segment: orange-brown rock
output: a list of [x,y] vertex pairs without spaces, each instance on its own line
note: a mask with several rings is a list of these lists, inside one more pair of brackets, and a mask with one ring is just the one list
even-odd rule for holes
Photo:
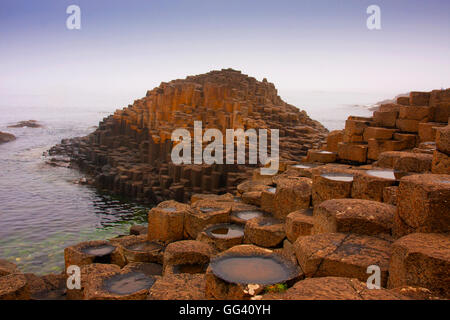
[[264,300],[336,300],[402,300],[407,298],[399,293],[390,291],[383,288],[379,289],[368,289],[366,283],[362,282],[358,279],[354,278],[336,277],[322,277],[320,278],[310,278],[297,282],[293,287],[282,293],[270,293],[263,296]]
[[290,242],[294,243],[299,236],[305,236],[310,235],[314,224],[313,211],[311,207],[306,209],[302,209],[292,212],[287,215],[285,223],[285,229],[286,235]]
[[3,276],[13,273],[16,273],[20,270],[18,270],[16,265],[13,263],[3,259],[0,259],[0,277]]
[[385,187],[383,191],[383,202],[388,204],[396,206],[397,204],[397,200],[398,186],[388,186],[390,187]]
[[368,148],[366,145],[362,144],[354,144],[342,142],[338,144],[338,155],[339,159],[348,161],[361,163],[365,163],[367,159],[367,152]]
[[197,274],[181,273],[179,274],[170,274],[166,275],[161,279],[157,280],[150,289],[147,299],[150,300],[205,300],[205,274]]
[[332,171],[319,174],[314,174],[312,181],[313,181],[312,188],[312,204],[315,206],[326,200],[333,199],[349,198],[351,194],[354,173],[350,170],[344,170],[334,172]]
[[223,251],[228,249],[234,246],[242,244],[244,241],[244,226],[240,224],[226,223],[220,223],[218,224],[213,224],[208,226],[201,232],[197,235],[197,240],[208,244],[216,250],[219,251]]
[[132,235],[108,240],[114,245],[118,246],[125,259],[127,263],[134,262],[149,262],[162,263],[162,259],[165,247],[165,243],[160,241],[152,240],[148,240],[147,235],[143,235],[137,236]]
[[444,153],[435,150],[433,154],[432,167],[431,169],[432,173],[437,174],[450,174],[450,156]]
[[81,266],[94,263],[110,263],[115,264],[121,267],[125,265],[125,258],[119,248],[107,241],[99,240],[83,242],[73,246],[67,247],[64,250],[65,269],[66,269],[71,265]]
[[376,237],[363,235],[335,233],[324,233],[298,238],[294,245],[297,259],[306,277],[322,277],[333,276],[355,278],[366,283],[368,277],[367,268],[371,265],[376,265],[380,268],[381,274],[381,286],[385,288],[388,277],[389,260],[391,252],[391,242]]
[[391,129],[380,127],[366,127],[364,131],[363,138],[366,142],[370,139],[378,139],[387,140],[392,138],[394,133],[398,130],[394,129]]
[[181,240],[184,238],[184,221],[190,207],[189,205],[183,204],[173,200],[169,200],[160,203],[149,211],[148,216],[148,240],[168,241],[166,242]]
[[253,219],[249,220],[245,226],[245,231],[244,229],[246,243],[251,243],[263,247],[277,247],[285,239],[286,235],[284,228],[284,225],[282,221],[271,217],[260,217]]
[[437,129],[446,125],[445,123],[427,122],[423,122],[425,123],[419,123],[418,131],[419,137],[421,142],[434,141],[435,142]]
[[216,252],[209,244],[200,241],[190,240],[184,240],[171,243],[167,247],[164,254],[163,273],[165,274],[180,273],[204,273],[212,255]]
[[439,295],[448,299],[450,296],[450,281],[449,277],[450,263],[450,238],[448,234],[418,233],[413,233],[398,239],[392,246],[392,255],[389,270],[389,287],[412,286],[424,287]]
[[334,130],[329,133],[327,137],[326,148],[326,150],[332,152],[337,153],[338,151],[338,143],[343,141],[343,130]]
[[300,177],[288,177],[290,178],[283,179],[277,183],[277,187],[275,195],[274,206],[274,216],[280,219],[284,220],[289,213],[302,208],[309,208],[311,202],[312,180],[308,178]]
[[329,233],[351,233],[365,235],[371,235],[376,236],[381,234],[390,235],[392,227],[395,211],[395,207],[390,205],[375,201],[356,199],[331,199],[323,202],[314,208],[314,225],[312,230],[312,234]]
[[26,300],[30,299],[30,293],[26,278],[23,274],[19,273],[12,273],[7,275],[0,277],[0,300]]
[[398,117],[398,111],[374,111],[373,116],[374,120],[374,124],[379,127],[394,128],[395,128],[397,119]]
[[368,170],[355,174],[352,185],[351,196],[352,198],[379,201],[383,201],[383,192],[386,187],[392,186],[396,183],[393,171],[383,170]]
[[430,92],[423,92],[413,91],[411,92],[410,93],[409,102],[411,106],[425,106],[429,104],[430,100]]
[[67,293],[66,295],[67,299],[72,300],[82,300],[85,298],[85,294],[84,290],[88,282],[88,278],[100,275],[109,275],[116,274],[120,272],[120,267],[116,265],[110,264],[92,263],[94,264],[89,264],[80,266],[80,272],[81,288],[79,289],[73,288],[75,289],[67,289]]
[[431,233],[438,232],[450,232],[450,213],[449,209],[450,203],[450,175],[425,174],[408,176],[401,179],[398,191],[397,200],[397,212],[393,230],[395,235],[399,237],[410,233],[417,232]]
[[231,204],[225,202],[221,202],[205,200],[201,200],[196,202],[185,217],[185,224],[184,229],[187,236],[193,239],[196,239],[199,233],[207,226],[212,224],[223,223],[229,222],[230,218],[231,208]]
[[318,122],[310,119],[306,113],[280,99],[274,85],[267,81],[259,81],[233,69],[224,69],[163,83],[158,87],[148,91],[145,97],[135,100],[133,104],[116,112],[102,121],[97,130],[88,136],[64,141],[50,150],[50,154],[62,153],[70,156],[74,164],[82,170],[95,176],[95,184],[98,188],[105,189],[150,203],[158,203],[164,200],[172,199],[181,202],[188,202],[192,195],[205,192],[218,194],[228,192],[234,193],[237,185],[252,174],[254,166],[248,165],[249,149],[250,145],[246,143],[246,164],[223,165],[219,164],[174,164],[171,160],[171,151],[174,144],[171,140],[171,133],[178,128],[184,128],[193,134],[194,121],[201,120],[203,128],[216,128],[225,135],[225,129],[260,129],[279,130],[279,146],[282,171],[284,161],[296,161],[307,153],[308,149],[319,148],[324,141],[328,130]]
[[447,127],[438,128],[436,132],[436,144],[437,150],[448,155],[450,155],[450,126],[445,126]]
[[330,163],[335,162],[337,157],[337,156],[336,152],[329,151],[325,150],[319,150],[309,149],[308,152],[306,159],[307,162]]

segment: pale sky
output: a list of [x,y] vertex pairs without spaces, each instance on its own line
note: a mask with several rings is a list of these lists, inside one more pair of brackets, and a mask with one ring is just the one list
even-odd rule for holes
[[[161,82],[218,69],[232,67],[260,80],[265,77],[276,85],[282,98],[284,92],[309,91],[364,92],[393,94],[416,90],[428,90],[450,86],[450,1],[424,0],[370,1],[361,0],[309,1],[192,0],[188,1],[154,0],[78,0],[43,0],[37,1],[1,0],[0,8],[0,104],[54,104],[65,106],[94,104],[121,107],[145,95],[146,90],[151,89]],[[368,30],[366,26],[366,7],[375,3],[381,7],[381,30]],[[81,30],[67,30],[66,25],[66,9],[71,3],[81,7]]]

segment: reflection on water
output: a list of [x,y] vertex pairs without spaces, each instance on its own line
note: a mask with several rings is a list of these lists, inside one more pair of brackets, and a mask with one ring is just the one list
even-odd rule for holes
[[[46,164],[42,153],[64,138],[86,135],[93,130],[92,126],[98,123],[106,114],[92,111],[66,110],[22,110],[23,114],[0,108],[1,114],[7,116],[0,118],[0,131],[13,133],[18,138],[14,142],[0,145],[0,258],[16,263],[23,272],[31,272],[41,274],[50,272],[55,273],[62,271],[64,262],[63,251],[65,247],[82,241],[108,239],[128,232],[131,224],[145,223],[147,208],[126,200],[98,192],[94,188],[73,183],[82,177],[79,172],[67,168],[53,167]],[[36,119],[44,124],[45,128],[7,128],[8,124],[27,119]]]

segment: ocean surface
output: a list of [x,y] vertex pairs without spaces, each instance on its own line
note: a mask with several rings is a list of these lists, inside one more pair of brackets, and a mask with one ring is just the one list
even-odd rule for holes
[[[31,106],[18,106],[4,105],[0,96],[0,131],[12,133],[18,138],[14,141],[0,145],[0,259],[6,259],[17,264],[22,271],[40,274],[62,272],[64,263],[63,253],[64,247],[83,241],[112,238],[117,235],[128,233],[130,225],[146,223],[147,208],[131,201],[99,193],[95,188],[74,183],[83,176],[78,172],[72,169],[51,166],[45,163],[43,153],[64,138],[83,136],[93,131],[101,120],[115,110],[117,106],[107,108],[94,106],[78,108],[51,107],[35,105]],[[312,118],[320,121],[330,130],[343,129],[347,116],[352,115],[370,116],[371,114],[366,105],[377,102],[384,96],[364,94],[357,95],[316,92],[314,93],[293,93],[281,97],[286,101],[307,111]],[[38,120],[45,127],[41,128],[6,128],[22,120]]]

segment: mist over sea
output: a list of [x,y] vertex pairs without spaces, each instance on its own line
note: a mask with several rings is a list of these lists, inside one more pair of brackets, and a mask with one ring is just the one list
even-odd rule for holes
[[[81,107],[65,106],[64,100],[47,104],[44,96],[0,96],[0,131],[12,133],[18,138],[14,141],[0,145],[0,258],[16,262],[22,271],[40,274],[61,272],[64,263],[63,252],[64,247],[83,241],[108,238],[127,233],[130,226],[137,223],[141,224],[146,222],[146,208],[136,203],[101,193],[91,187],[73,183],[83,177],[80,173],[71,169],[51,166],[45,163],[43,153],[62,139],[86,135],[94,130],[101,119],[133,101],[123,97],[113,102],[115,97],[111,96],[104,100],[98,98],[90,105]],[[372,112],[366,107],[393,95],[354,93],[335,93],[334,92],[279,92],[283,100],[306,111],[310,117],[321,122],[330,130],[342,129],[348,115],[370,116]],[[41,128],[7,128],[7,126],[20,121],[33,119],[38,121],[45,127]]]

